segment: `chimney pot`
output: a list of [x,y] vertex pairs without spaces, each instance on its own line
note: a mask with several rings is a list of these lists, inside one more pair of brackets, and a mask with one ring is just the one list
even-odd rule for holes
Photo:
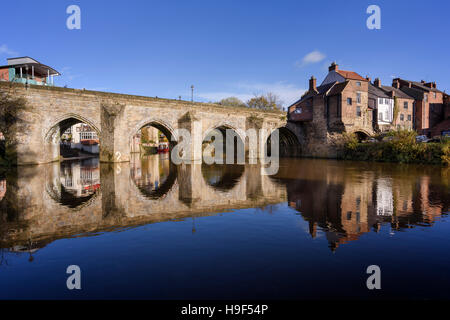
[[334,62],[330,65],[329,69],[330,73],[332,71],[337,71],[338,69],[338,64],[337,66],[336,62]]
[[309,81],[309,90],[312,91],[317,91],[316,83],[316,79],[313,75]]
[[379,78],[376,78],[374,81],[374,86],[379,87],[381,87],[381,82]]
[[371,82],[371,78],[368,76],[366,76],[366,80],[369,82]]
[[394,79],[392,85],[394,88],[399,89],[400,87],[400,83],[398,79]]

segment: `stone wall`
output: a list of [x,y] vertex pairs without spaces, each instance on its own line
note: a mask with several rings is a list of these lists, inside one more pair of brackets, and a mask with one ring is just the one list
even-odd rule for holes
[[202,140],[209,131],[220,126],[236,130],[239,134],[250,127],[258,129],[263,128],[271,130],[286,126],[285,113],[280,111],[266,111],[246,108],[226,107],[215,104],[202,103],[109,93],[54,87],[30,86],[0,82],[0,92],[11,92],[16,96],[21,96],[25,97],[30,108],[22,116],[26,121],[20,129],[16,138],[18,145],[18,164],[41,164],[59,160],[59,144],[61,123],[79,121],[90,125],[97,133],[100,139],[100,161],[105,162],[125,162],[130,160],[132,137],[137,133],[139,129],[148,124],[153,124],[169,135],[173,140],[177,141],[176,129],[185,128],[193,135],[191,153],[188,158],[193,161],[201,160],[201,146]]

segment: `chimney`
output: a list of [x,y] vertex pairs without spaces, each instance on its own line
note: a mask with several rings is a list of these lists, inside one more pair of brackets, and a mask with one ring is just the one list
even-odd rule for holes
[[423,80],[421,80],[421,83],[423,84],[427,83]]
[[371,79],[367,74],[366,79],[368,82],[371,82]]
[[433,88],[436,89],[436,82],[433,82]]
[[394,79],[392,83],[392,87],[393,87],[397,89],[401,88],[400,87],[400,83],[399,79]]
[[309,81],[309,89],[310,91],[314,91],[317,92],[316,82],[316,78],[313,76],[312,76]]
[[379,89],[381,86],[381,82],[379,78],[376,78],[374,81],[374,86],[378,87]]
[[333,71],[337,71],[338,69],[338,64],[337,66],[336,62],[334,62],[330,65],[329,70],[329,72]]
[[395,96],[395,91],[391,91],[387,94],[392,98],[396,97]]

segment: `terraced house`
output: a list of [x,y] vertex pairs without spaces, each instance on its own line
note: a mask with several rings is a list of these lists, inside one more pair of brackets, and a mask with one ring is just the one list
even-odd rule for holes
[[397,129],[415,129],[421,134],[432,136],[445,134],[450,131],[450,98],[446,93],[437,89],[435,82],[417,82],[405,80],[398,78],[393,80],[392,86],[383,86],[377,77],[372,84],[370,78],[365,78],[353,71],[340,70],[336,63],[332,63],[329,68],[329,72],[320,86],[316,86],[316,80],[314,76],[310,79],[308,91],[304,93],[302,97],[288,108],[288,121],[298,127],[307,140],[303,144],[307,146],[302,149],[305,154],[313,156],[318,155],[322,156],[329,155],[330,150],[324,150],[325,146],[332,144],[336,135],[345,132],[357,134],[359,138],[363,139],[375,133]]

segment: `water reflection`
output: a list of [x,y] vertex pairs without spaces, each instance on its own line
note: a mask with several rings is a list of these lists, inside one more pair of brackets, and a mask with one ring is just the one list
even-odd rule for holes
[[143,194],[150,199],[159,199],[165,196],[173,186],[176,180],[177,174],[177,167],[171,163],[169,153],[162,154],[141,156],[137,152],[131,156],[131,178],[134,182],[142,194]]
[[[236,209],[266,207],[272,204],[285,203],[308,223],[310,236],[316,237],[320,234],[325,236],[331,249],[335,250],[344,243],[357,240],[365,233],[379,231],[382,225],[390,225],[393,232],[418,225],[432,226],[435,221],[449,210],[449,169],[436,167],[354,163],[323,160],[295,159],[282,159],[279,173],[273,177],[261,176],[259,165],[229,166],[186,165],[172,166],[167,155],[156,155],[143,157],[135,156],[130,163],[116,164],[101,164],[95,159],[34,167],[24,167],[0,181],[0,248],[6,248],[11,252],[32,252],[57,239],[71,237],[82,234],[87,235],[150,223],[205,216]],[[271,207],[272,215],[282,212]],[[269,225],[267,232],[279,232],[271,230]]]
[[[417,166],[404,166],[388,164],[372,164],[318,160],[290,160],[289,165],[283,166],[276,178],[287,185],[289,206],[297,210],[304,219],[309,222],[309,232],[312,237],[316,237],[318,229],[324,232],[327,238],[331,249],[335,250],[340,244],[356,240],[363,234],[371,231],[378,232],[382,224],[389,224],[393,231],[412,228],[416,225],[424,225],[431,226],[435,220],[448,213],[450,202],[450,193],[448,176],[450,172],[448,168]],[[292,166],[296,166],[297,170],[291,170]]]

